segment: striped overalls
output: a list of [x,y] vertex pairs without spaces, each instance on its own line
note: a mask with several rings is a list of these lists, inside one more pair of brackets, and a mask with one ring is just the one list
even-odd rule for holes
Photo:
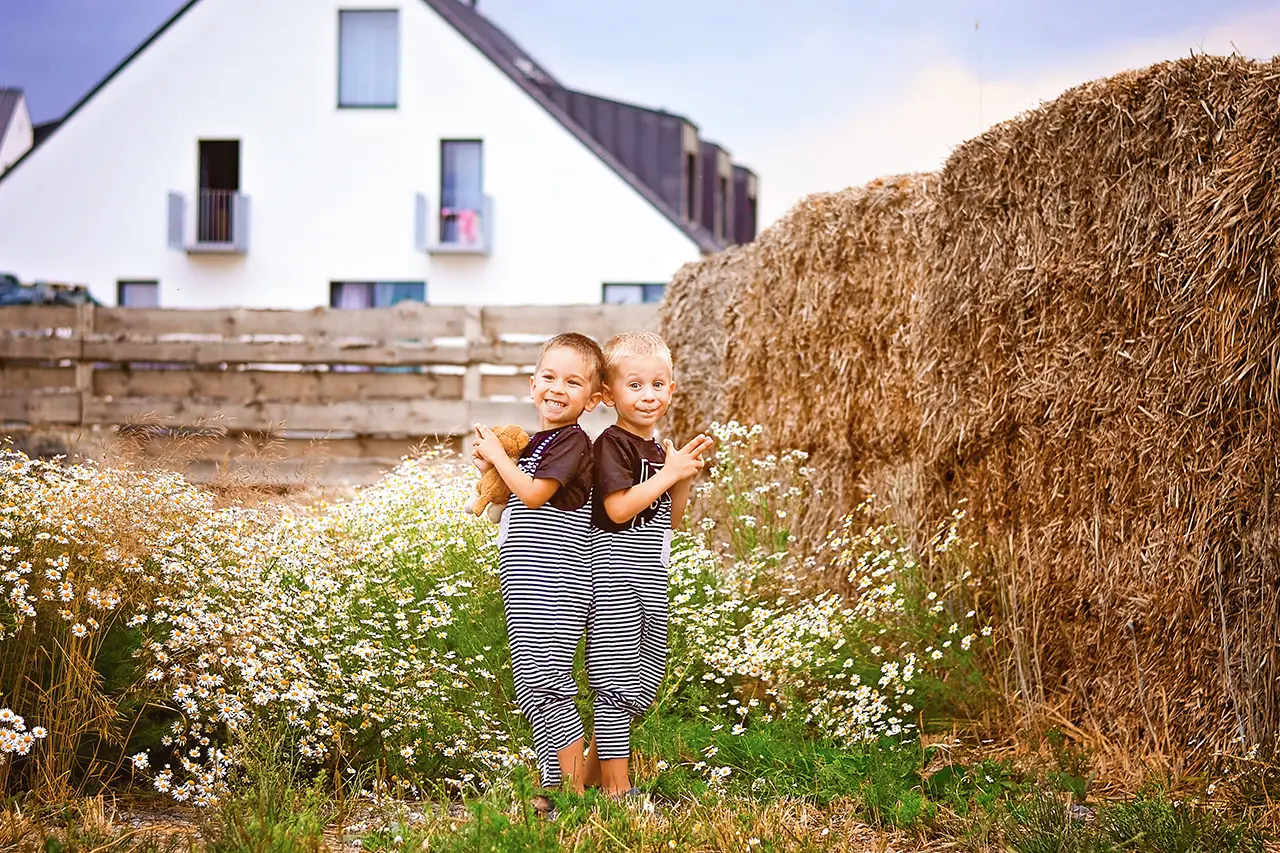
[[[574,701],[578,691],[573,672],[575,652],[585,629],[591,590],[589,569],[586,561],[590,524],[590,501],[577,510],[559,510],[548,504],[531,510],[513,493],[502,515],[499,533],[499,578],[510,645],[517,704],[531,727],[543,787],[552,787],[562,782],[557,752],[584,737],[583,722]],[[521,470],[535,477],[544,450],[559,433],[546,436],[530,455],[517,461]]]
[[594,705],[594,738],[598,757],[602,760],[629,758],[631,723],[654,703],[666,666],[668,639],[668,567],[672,535],[670,497],[665,493],[658,501],[657,512],[647,522],[616,533],[595,528],[591,532],[591,570],[592,604],[587,637],[587,665],[589,684],[596,695]]

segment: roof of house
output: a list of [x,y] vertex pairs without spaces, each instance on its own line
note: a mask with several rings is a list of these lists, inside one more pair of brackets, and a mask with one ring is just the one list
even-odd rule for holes
[[466,0],[456,0],[457,9],[452,9],[456,17],[463,22],[472,32],[474,42],[477,37],[492,49],[507,59],[520,71],[538,82],[555,85],[560,85],[557,80],[504,31],[499,28],[478,11],[477,7]]
[[[542,87],[561,87],[560,83],[504,32],[486,18],[467,0],[423,0],[571,133],[589,150],[613,170],[647,201],[697,244],[703,252],[717,252],[723,247],[701,224],[686,222],[679,212],[660,197],[658,193],[627,168],[616,154],[597,140],[550,97]],[[200,0],[189,0],[79,101],[56,123],[45,123],[48,130],[40,142],[57,132],[107,84]],[[0,175],[0,183],[40,146],[38,142],[5,173]],[[0,118],[4,117],[2,100],[0,100]]]
[[572,119],[568,113],[549,96],[542,86],[559,84],[508,36],[484,17],[467,0],[423,0],[483,53],[584,145],[619,175],[654,207],[697,244],[703,252],[713,253],[723,248],[708,230],[696,223],[686,222],[679,211],[663,200],[655,190],[639,178],[621,162],[616,154],[593,137],[590,132]]
[[23,90],[18,88],[0,88],[0,140],[4,137],[12,118],[23,98]]

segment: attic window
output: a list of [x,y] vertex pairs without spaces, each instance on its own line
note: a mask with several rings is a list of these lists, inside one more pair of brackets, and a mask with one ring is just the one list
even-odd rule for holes
[[397,107],[399,64],[398,12],[394,10],[369,10],[339,11],[339,107],[392,108]]

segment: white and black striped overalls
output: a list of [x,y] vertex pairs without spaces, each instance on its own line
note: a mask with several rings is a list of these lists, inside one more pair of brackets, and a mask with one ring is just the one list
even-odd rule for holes
[[587,636],[587,668],[590,687],[595,692],[593,734],[598,758],[602,760],[630,757],[630,724],[653,704],[665,672],[668,647],[668,568],[671,544],[671,501],[668,493],[658,499],[657,513],[645,523],[619,532],[591,529],[591,569],[592,605]]
[[[578,510],[559,510],[547,504],[532,510],[513,494],[502,514],[499,533],[500,585],[511,652],[517,704],[531,727],[543,787],[552,787],[562,782],[557,752],[584,737],[583,723],[575,703],[577,687],[572,669],[577,646],[585,631],[591,592],[588,558],[591,504],[589,500]],[[517,461],[520,470],[535,477],[543,452],[563,429],[545,437],[531,454]]]

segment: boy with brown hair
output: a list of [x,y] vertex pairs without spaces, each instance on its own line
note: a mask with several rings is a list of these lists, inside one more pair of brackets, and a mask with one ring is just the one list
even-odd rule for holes
[[[565,780],[577,793],[583,790],[584,729],[575,701],[578,690],[573,671],[574,658],[589,615],[591,584],[587,560],[590,532],[592,472],[591,441],[577,420],[600,402],[604,356],[597,342],[582,334],[567,333],[554,336],[542,349],[529,391],[541,424],[518,460],[511,460],[491,429],[477,423],[473,462],[483,471],[495,468],[512,493],[499,526],[499,578],[510,644],[517,705],[531,726],[543,788],[557,787]],[[551,807],[544,796],[535,803],[541,811]]]

